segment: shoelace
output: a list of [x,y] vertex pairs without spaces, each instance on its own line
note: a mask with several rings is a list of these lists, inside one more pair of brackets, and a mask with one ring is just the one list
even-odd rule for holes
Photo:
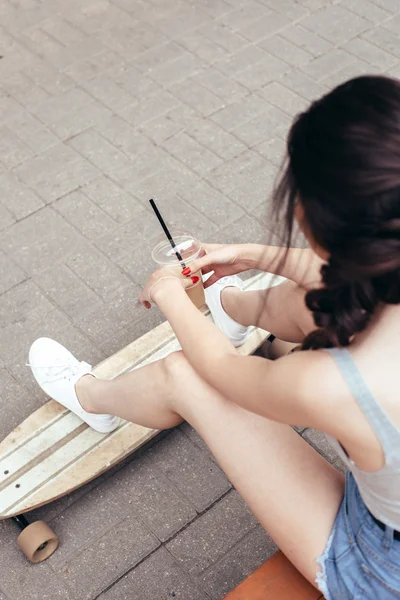
[[52,383],[63,379],[68,376],[69,377],[73,377],[77,375],[80,369],[81,364],[75,365],[68,364],[44,365],[36,366],[26,362],[26,366],[43,369],[48,369],[44,376],[47,378],[41,382],[44,383]]

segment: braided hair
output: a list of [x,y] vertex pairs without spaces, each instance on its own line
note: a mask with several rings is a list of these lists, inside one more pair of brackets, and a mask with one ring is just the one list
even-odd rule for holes
[[363,76],[344,83],[311,105],[309,109],[297,117],[291,128],[287,142],[288,160],[275,193],[275,203],[278,214],[285,209],[288,248],[291,241],[296,203],[301,201],[306,229],[314,240],[330,257],[321,270],[322,287],[311,290],[306,294],[306,304],[313,314],[316,327],[304,340],[303,349],[348,345],[355,334],[365,329],[377,306],[382,303],[400,304],[400,81],[382,76]]

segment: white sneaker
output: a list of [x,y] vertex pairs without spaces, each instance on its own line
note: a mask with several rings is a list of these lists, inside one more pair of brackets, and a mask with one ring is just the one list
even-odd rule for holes
[[233,320],[225,311],[222,306],[221,299],[222,290],[227,287],[236,287],[242,290],[243,284],[241,279],[236,275],[222,278],[205,290],[206,302],[212,315],[214,322],[219,328],[230,340],[235,347],[242,345],[248,337],[250,331],[250,327],[244,326]]
[[85,362],[80,362],[63,346],[52,339],[43,337],[36,340],[32,345],[29,352],[29,363],[34,377],[39,385],[46,394],[73,412],[95,430],[102,433],[108,433],[116,429],[120,422],[119,418],[111,415],[95,414],[89,413],[82,408],[76,393],[75,384],[83,375],[90,374],[94,376],[91,365]]

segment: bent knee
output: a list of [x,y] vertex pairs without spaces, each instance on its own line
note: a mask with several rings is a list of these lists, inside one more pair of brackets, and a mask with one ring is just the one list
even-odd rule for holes
[[194,373],[193,367],[192,367],[182,351],[176,351],[168,355],[164,360],[164,367],[166,371],[166,375],[169,380],[178,380],[189,375]]

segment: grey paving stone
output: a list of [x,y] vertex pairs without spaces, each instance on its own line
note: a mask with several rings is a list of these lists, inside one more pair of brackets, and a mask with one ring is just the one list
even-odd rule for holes
[[88,81],[83,81],[81,84],[90,95],[97,100],[113,111],[117,111],[131,104],[136,102],[135,98],[128,91],[117,85],[110,75],[105,72],[97,75]]
[[[266,102],[264,111],[257,117],[233,130],[234,134],[251,148],[265,140],[277,136],[284,137],[292,124],[292,119],[286,112]],[[268,96],[267,91],[265,93],[266,99]]]
[[3,123],[13,118],[17,117],[21,114],[23,110],[23,106],[15,100],[8,94],[2,90],[0,90],[0,112],[1,116],[0,119],[0,123]]
[[59,143],[59,140],[56,135],[52,132],[35,117],[26,111],[22,114],[8,123],[8,127],[14,131],[19,138],[36,154],[38,154]]
[[33,155],[33,151],[24,144],[7,126],[0,127],[0,161],[8,170],[22,163]]
[[202,574],[199,580],[206,591],[214,600],[220,600],[240,583],[274,553],[278,549],[270,537],[260,525],[249,533],[242,539],[218,562]]
[[44,202],[28,187],[19,181],[12,172],[7,172],[3,174],[0,174],[0,193],[1,201],[7,209],[13,216],[17,220],[22,219],[35,212],[44,206]]
[[262,3],[251,0],[241,6],[221,16],[216,21],[224,26],[233,31],[239,30],[245,26],[252,26],[257,20],[265,15],[270,13],[269,9]]
[[237,98],[248,94],[248,90],[237,82],[222,73],[212,66],[204,69],[198,74],[193,77],[193,80],[198,81],[205,87],[225,100],[226,104],[231,102]]
[[74,87],[74,82],[70,78],[47,63],[47,62],[43,60],[41,61],[36,61],[29,69],[29,75],[34,81],[38,85],[45,89],[48,94],[53,95],[62,94]]
[[194,54],[207,63],[212,64],[218,60],[224,58],[228,52],[224,48],[207,38],[198,30],[194,30],[189,32],[178,38],[180,44]]
[[[60,330],[68,324],[68,319],[62,312],[54,307],[48,300],[43,298],[38,307],[22,317],[18,320],[13,321],[1,328],[0,356],[5,356],[8,361],[13,362],[20,353],[21,348],[27,350],[36,338],[42,336],[54,337]],[[16,290],[18,286],[11,289],[6,294]]]
[[190,5],[188,6],[181,4],[174,7],[173,11],[168,11],[168,14],[161,15],[155,19],[155,26],[167,35],[172,38],[178,37],[187,31],[196,28],[203,23],[206,24],[212,22],[205,12],[195,6]]
[[117,527],[129,513],[125,497],[115,490],[111,480],[107,479],[104,483],[95,486],[79,498],[79,502],[75,502],[69,506],[60,514],[51,520],[51,526],[57,533],[61,542],[58,550],[48,562],[54,570],[60,569],[71,560],[85,552],[85,549],[95,545],[104,533]]
[[72,191],[83,185],[98,176],[99,172],[95,167],[76,152],[63,144],[59,144],[39,155],[25,162],[15,170],[18,177],[26,184],[31,187],[46,203],[51,202]]
[[240,541],[243,537],[257,526],[256,520],[235,490],[230,493],[176,537],[168,544],[167,548],[189,575],[202,575],[206,569],[215,563]]
[[116,222],[95,204],[79,191],[74,191],[53,203],[53,207],[69,222],[73,225],[88,239],[93,239],[104,235],[116,227]]
[[105,301],[122,290],[126,288],[132,284],[127,277],[100,251],[92,246],[86,246],[83,250],[72,255],[68,261],[68,267],[89,287],[94,290],[97,295]]
[[129,123],[134,126],[141,125],[153,119],[166,113],[173,108],[179,105],[180,101],[168,92],[162,90],[162,91],[145,100],[138,103],[132,103],[121,110],[116,110],[117,114],[118,114]]
[[56,264],[55,266],[34,277],[35,283],[39,286],[46,296],[64,312],[71,317],[77,314],[81,314],[95,306],[100,304],[99,297],[78,277],[65,264]]
[[365,19],[346,10],[343,6],[336,5],[332,5],[323,8],[322,10],[315,12],[301,20],[301,25],[333,43],[338,44],[343,42],[361,33],[370,28],[370,23]]
[[0,252],[0,294],[1,294],[23,281],[27,278],[26,274],[12,261],[11,257],[7,256],[2,252]]
[[381,25],[383,28],[388,30],[394,33],[394,34],[398,34],[398,28],[400,21],[400,14],[398,14],[398,15],[383,21]]
[[309,53],[316,57],[332,49],[332,44],[315,34],[301,26],[301,25],[297,23],[292,25],[288,26],[281,30],[279,35]]
[[199,30],[203,35],[228,51],[232,53],[247,45],[248,41],[244,37],[237,33],[235,33],[218,21],[214,21],[213,23],[202,26]]
[[329,88],[335,87],[350,79],[364,75],[371,75],[375,73],[379,75],[381,74],[381,70],[375,67],[373,67],[369,64],[356,58],[355,61],[350,64],[342,69],[336,72],[328,77],[323,79],[321,82]]
[[154,94],[160,90],[160,86],[150,78],[140,71],[137,67],[127,63],[123,63],[109,71],[110,75],[112,72],[112,77],[115,82],[124,89],[128,91],[132,96],[138,100],[141,100]]
[[288,18],[276,12],[271,12],[244,27],[240,30],[241,35],[249,41],[252,42],[257,42],[285,28],[291,22]]
[[303,435],[304,439],[305,439],[325,458],[330,462],[333,463],[339,458],[336,452],[330,445],[326,439],[323,433],[313,429],[309,428]]
[[[223,227],[234,221],[238,220],[244,214],[242,208],[231,201],[224,195],[209,185],[203,180],[201,180],[192,187],[186,187],[178,193],[188,204],[192,205],[195,209],[200,211],[210,219],[219,227]],[[211,230],[203,233],[206,237],[201,238],[204,240],[209,240],[213,237],[218,237],[214,230]]]
[[347,0],[341,2],[347,9],[356,14],[362,17],[367,19],[373,23],[380,23],[390,17],[390,12],[384,10],[378,6],[374,2],[370,2],[367,0]]
[[15,219],[11,213],[6,207],[1,204],[0,205],[0,231],[7,228],[15,222]]
[[169,87],[174,83],[181,81],[194,74],[200,70],[204,63],[199,57],[188,52],[173,61],[153,68],[152,70],[148,72],[148,75],[161,86]]
[[[143,215],[121,226],[110,234],[102,237],[96,244],[110,259],[117,260],[130,252],[134,256],[135,249],[144,245],[149,248],[156,243],[162,233],[158,221],[149,209]],[[148,198],[152,197],[156,198],[161,213],[171,229],[184,229],[190,233],[195,234],[198,238],[203,239],[205,235],[209,235],[218,228],[213,222],[180,198],[176,196],[162,196],[158,198],[149,187],[146,201],[148,205]]]
[[125,191],[118,185],[106,176],[101,176],[80,188],[81,192],[118,223],[122,223],[128,221],[138,213],[142,212],[142,208],[138,204],[136,199]]
[[134,161],[138,161],[143,153],[149,153],[156,150],[155,145],[141,133],[121,118],[115,115],[113,115],[101,123],[97,128],[101,135]]
[[282,165],[284,157],[286,154],[286,141],[281,138],[277,137],[265,141],[258,145],[254,147],[255,152],[256,151],[266,158],[270,162],[278,167]]
[[135,460],[113,477],[111,485],[113,489],[134,514],[138,516],[157,537],[161,541],[165,541],[182,529],[188,523],[194,519],[197,514],[195,508],[179,492],[173,484],[156,469],[152,466],[152,462],[145,455]]
[[69,140],[67,145],[73,148],[103,172],[108,172],[118,168],[130,168],[130,162],[128,157],[107,141],[94,130],[87,130]]
[[291,70],[291,66],[287,63],[271,55],[264,61],[251,66],[243,72],[241,72],[234,76],[236,80],[249,89],[254,91],[258,90],[275,79],[283,75]]
[[[20,71],[16,71],[7,73],[7,77],[3,79],[2,86],[9,94],[23,106],[27,107],[31,104],[39,104],[49,98],[49,94],[43,88],[39,86],[26,74]],[[25,115],[22,111],[19,116],[23,118]]]
[[72,87],[63,94],[52,96],[41,104],[35,107],[32,111],[41,122],[51,126],[53,123],[57,123],[67,115],[72,109],[76,109],[86,104],[90,103],[91,99],[90,95],[79,87]]
[[76,62],[64,69],[64,73],[72,80],[76,83],[82,84],[94,78],[101,73],[117,66],[123,62],[123,58],[109,49],[106,49],[92,57],[88,57]]
[[101,349],[105,354],[106,356],[110,356],[122,348],[151,330],[165,320],[162,314],[156,308],[149,311],[147,311],[141,307],[140,308],[142,316],[128,327],[113,333],[106,339],[101,342]]
[[300,67],[310,62],[313,58],[313,54],[295,45],[285,37],[278,34],[260,42],[259,46],[276,57],[296,67]]
[[394,33],[382,27],[377,27],[372,29],[363,35],[362,37],[366,39],[370,42],[376,45],[385,51],[391,53],[397,57],[400,57],[400,38]]
[[13,228],[8,230],[4,233],[0,242],[0,248],[7,254],[11,255],[13,259],[22,270],[31,275],[36,274],[47,269],[60,259],[64,259],[73,251],[77,252],[86,243],[84,238],[58,214],[49,206],[16,223]]
[[144,72],[147,73],[161,64],[164,64],[174,60],[184,55],[185,51],[182,46],[173,41],[168,40],[161,44],[147,50],[140,54],[133,60],[133,64],[138,68]]
[[164,600],[168,598],[176,598],[180,600],[206,600],[210,597],[182,570],[167,550],[161,548],[114,585],[110,590],[100,596],[100,600],[123,600],[127,598],[131,600]]
[[[246,215],[219,232],[218,241],[222,243],[261,243],[273,245],[276,245],[277,237],[269,230],[264,222],[267,218],[254,218],[249,215]],[[262,207],[262,212],[266,214],[267,212],[267,206]]]
[[169,88],[172,94],[178,97],[179,99],[195,109],[203,116],[207,116],[215,112],[224,106],[224,101],[219,97],[209,91],[203,86],[192,78],[189,78],[179,83],[175,84]]
[[191,124],[199,119],[199,113],[195,110],[185,105],[181,105],[173,109],[164,115],[158,117],[140,126],[139,130],[156,144],[160,144],[174,135],[187,129]]
[[198,512],[203,511],[230,489],[230,484],[221,470],[183,434],[177,430],[150,450],[148,455],[151,465],[158,468],[179,490],[195,507]]
[[[34,396],[29,394],[28,390],[13,377],[10,371],[12,366],[10,356],[7,355],[4,360],[0,360],[0,381],[2,392],[0,400],[0,408],[2,416],[0,423],[0,441],[10,433],[27,417],[35,410],[40,407],[43,401],[43,393],[40,402]],[[26,370],[28,367],[20,367]],[[25,362],[27,362],[25,355]]]
[[206,178],[211,184],[247,210],[252,210],[267,201],[272,189],[277,173],[277,168],[252,150],[248,150],[234,159],[227,161],[221,166],[209,173]]
[[318,82],[327,77],[335,73],[344,67],[356,60],[354,56],[338,48],[337,48],[315,59],[302,68],[307,76],[308,75],[313,78]]
[[84,314],[78,314],[73,317],[73,322],[93,343],[102,347],[109,339],[117,336],[121,345],[113,350],[114,352],[128,344],[135,338],[136,322],[140,320],[145,309],[140,305],[138,298],[139,298],[140,288],[131,282],[130,285],[109,297],[108,300],[101,305],[92,307],[92,309]]
[[29,562],[19,550],[15,541],[20,530],[10,521],[0,521],[0,533],[2,541],[0,548],[0,567],[1,585],[6,595],[7,600],[52,600],[75,600],[59,576],[52,571],[48,564],[44,563],[35,565]]
[[265,64],[267,58],[267,54],[262,49],[257,46],[250,44],[224,59],[218,61],[215,65],[216,68],[226,75],[231,77],[232,76],[239,81],[238,75],[250,67],[258,64],[262,62]]
[[[298,94],[280,83],[281,82],[274,81],[263,88],[259,93],[265,97],[267,101],[286,113],[292,117],[293,116],[307,109],[309,105],[308,101]],[[291,123],[287,120],[283,120],[284,127],[288,128]],[[267,137],[266,142],[270,141],[270,136]],[[282,138],[284,135],[283,131],[280,131]],[[282,124],[278,121],[279,126]]]
[[294,21],[306,15],[308,11],[306,7],[301,5],[295,0],[283,0],[277,4],[272,0],[262,0],[263,4],[280,13],[288,17]]
[[194,139],[183,132],[175,135],[164,142],[163,146],[170,154],[178,159],[187,167],[191,169],[200,175],[204,175],[208,171],[215,168],[223,162],[221,158],[200,144]]
[[246,145],[239,140],[234,136],[225,131],[223,128],[205,119],[197,119],[190,124],[186,129],[187,133],[201,144],[209,149],[222,158],[227,159],[234,158],[246,150]]
[[101,531],[102,536],[82,552],[75,556],[61,567],[58,572],[70,590],[72,597],[82,600],[92,600],[102,591],[122,576],[150,553],[158,547],[159,542],[139,520],[129,513],[125,518],[106,530]]
[[111,111],[99,102],[94,100],[82,106],[71,110],[62,118],[54,123],[50,126],[51,130],[57,135],[59,139],[66,141],[84,131],[96,125],[100,125],[107,118],[112,115]]
[[281,79],[280,83],[289,89],[293,90],[298,94],[307,100],[312,101],[320,97],[328,91],[324,84],[317,82],[309,76],[308,76],[297,69],[290,72]]
[[354,38],[342,46],[345,50],[372,65],[385,71],[386,70],[398,63],[398,58],[381,49],[364,39],[358,38]]
[[247,122],[264,111],[266,106],[265,101],[257,94],[253,93],[242,98],[236,100],[226,107],[217,112],[211,116],[211,120],[218,124],[226,130],[230,131]]

